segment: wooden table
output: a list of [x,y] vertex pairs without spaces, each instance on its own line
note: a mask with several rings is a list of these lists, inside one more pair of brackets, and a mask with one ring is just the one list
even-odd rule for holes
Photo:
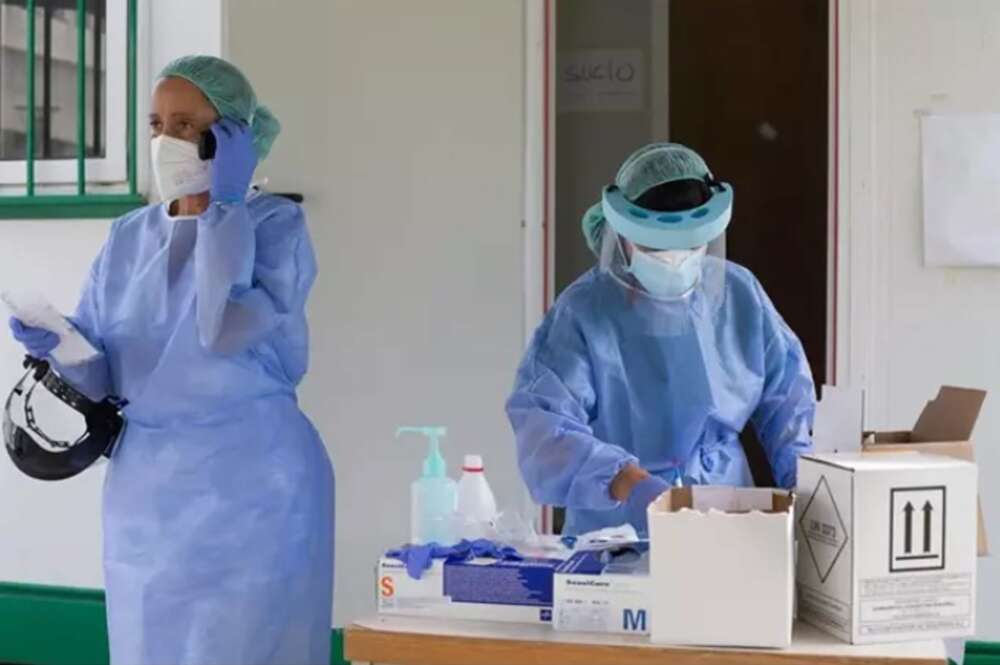
[[408,617],[381,616],[353,624],[346,630],[345,655],[350,662],[383,665],[764,665],[816,664],[827,665],[946,665],[947,659],[944,643],[939,641],[863,646],[847,645],[805,624],[796,625],[792,648],[785,650],[745,650],[652,646],[645,637],[556,632],[549,626],[474,622]]

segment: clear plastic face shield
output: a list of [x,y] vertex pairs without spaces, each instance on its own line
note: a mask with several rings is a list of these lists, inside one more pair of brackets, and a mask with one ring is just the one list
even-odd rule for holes
[[686,260],[694,262],[697,267],[692,286],[678,295],[663,295],[650,292],[659,283],[676,281],[673,277],[644,284],[642,280],[646,273],[636,268],[626,241],[609,225],[604,226],[598,269],[613,281],[615,289],[604,292],[605,302],[602,309],[612,315],[619,311],[637,317],[645,333],[674,335],[687,334],[695,319],[709,320],[720,307],[725,295],[726,273],[726,260],[711,252],[723,250],[724,243],[711,243],[712,247],[703,247]]
[[725,230],[731,218],[733,190],[727,185],[707,179],[678,181],[655,188],[634,202],[628,201],[615,186],[605,189],[602,205],[605,220],[599,263],[600,270],[609,275],[630,293],[633,302],[650,302],[650,311],[676,317],[676,310],[706,313],[716,310],[725,290]]

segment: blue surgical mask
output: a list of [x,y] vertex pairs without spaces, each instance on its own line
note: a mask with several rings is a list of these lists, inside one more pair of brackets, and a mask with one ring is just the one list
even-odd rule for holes
[[674,298],[683,296],[692,290],[700,278],[706,246],[693,250],[672,250],[657,252],[647,252],[634,248],[631,253],[631,258],[628,270],[651,296],[665,298]]

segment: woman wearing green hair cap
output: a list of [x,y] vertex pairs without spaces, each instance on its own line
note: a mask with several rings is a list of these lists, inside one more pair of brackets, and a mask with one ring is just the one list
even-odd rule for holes
[[[82,298],[71,322],[103,354],[85,365],[57,368],[80,390],[96,399],[110,394],[127,400],[127,428],[115,447],[106,476],[103,505],[104,561],[111,659],[117,664],[329,664],[333,558],[333,474],[325,447],[296,401],[296,389],[308,366],[308,331],[304,306],[318,271],[302,209],[292,201],[250,190],[250,181],[258,160],[267,154],[279,129],[276,120],[258,103],[249,82],[234,66],[218,58],[195,56],[174,61],[156,82],[150,112],[152,170],[162,201],[117,219],[85,283]],[[215,156],[202,160],[198,143],[207,135],[214,137]]]
[[783,488],[795,487],[797,457],[810,449],[815,397],[812,376],[801,345],[749,270],[708,254],[705,247],[723,233],[732,216],[733,188],[715,180],[701,156],[683,145],[665,143],[646,146],[627,159],[597,205],[583,217],[583,233],[600,263],[563,292],[539,327],[519,369],[507,410],[516,438],[520,470],[536,502],[568,508],[564,533],[573,535],[628,523],[645,535],[647,505],[675,484],[751,485],[753,481],[739,436],[746,425],[754,426],[766,452],[776,482]]

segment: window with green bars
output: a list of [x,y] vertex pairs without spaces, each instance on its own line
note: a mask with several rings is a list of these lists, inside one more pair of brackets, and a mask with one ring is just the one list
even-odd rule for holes
[[0,0],[0,218],[63,218],[114,217],[145,203],[137,191],[136,160],[136,106],[137,0]]

